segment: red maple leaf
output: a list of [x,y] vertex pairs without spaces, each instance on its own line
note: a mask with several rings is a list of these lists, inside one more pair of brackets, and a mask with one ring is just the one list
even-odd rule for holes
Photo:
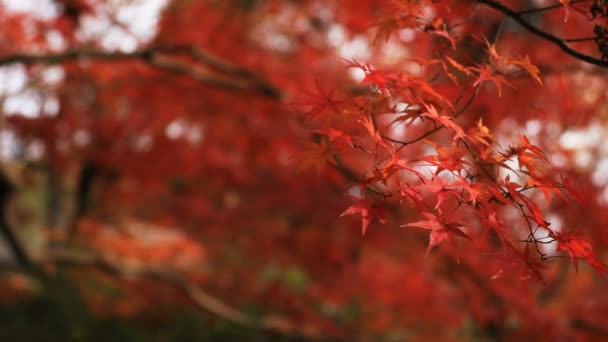
[[369,198],[354,198],[356,203],[352,205],[343,212],[340,216],[342,216],[361,213],[362,219],[362,235],[366,235],[365,234],[369,225],[375,217],[379,221],[384,224],[386,223],[385,210],[382,206],[378,204],[374,204]]
[[576,271],[578,271],[578,263],[581,259],[585,261],[595,269],[598,273],[603,274],[608,273],[608,267],[598,259],[594,254],[590,242],[579,234],[572,232],[567,233],[550,234],[550,236],[558,242],[557,251],[564,251],[569,254]]
[[445,170],[452,171],[452,172],[461,170],[465,164],[470,164],[462,159],[466,152],[459,150],[454,143],[450,149],[443,146],[431,143],[438,153],[435,155],[430,155],[424,156],[418,159],[418,161],[424,161],[429,163],[429,164],[437,167],[435,174],[439,174],[441,171]]
[[327,128],[329,129],[317,130],[310,130],[309,132],[325,135],[329,138],[330,141],[342,141],[352,147],[353,145],[351,136],[346,134],[343,132],[339,130],[332,128]]
[[512,59],[509,60],[509,63],[517,66],[521,68],[526,71],[529,75],[541,85],[542,85],[542,81],[540,77],[540,70],[536,66],[532,64],[530,59],[528,55],[524,55],[526,56],[518,60]]
[[450,130],[456,133],[452,140],[457,140],[463,138],[467,136],[463,129],[455,122],[453,117],[444,115],[441,115],[433,105],[425,105],[427,112],[420,115],[430,118],[437,123],[444,126]]
[[416,189],[429,191],[437,196],[437,202],[434,209],[438,209],[441,213],[441,204],[447,200],[448,198],[452,197],[459,201],[462,201],[462,196],[461,191],[455,188],[451,188],[452,184],[448,183],[445,178],[441,177],[435,177],[429,181],[425,182],[424,184],[420,184],[415,187]]
[[375,142],[378,144],[383,144],[383,141],[381,136],[377,128],[373,118],[370,116],[363,117],[365,118],[359,120],[359,123],[365,127],[369,134],[373,137]]
[[426,255],[431,251],[433,247],[446,240],[447,240],[454,245],[456,244],[455,237],[456,235],[471,240],[471,238],[459,228],[464,226],[463,224],[455,222],[447,222],[446,217],[443,215],[437,216],[431,213],[426,212],[421,214],[428,219],[402,225],[402,227],[414,227],[431,230],[429,244],[427,248]]
[[478,73],[478,78],[472,86],[477,86],[482,83],[486,81],[491,81],[496,87],[500,98],[502,94],[502,83],[512,88],[514,88],[507,80],[505,76],[498,72],[490,65],[486,65],[482,67],[471,67],[471,71],[472,70]]

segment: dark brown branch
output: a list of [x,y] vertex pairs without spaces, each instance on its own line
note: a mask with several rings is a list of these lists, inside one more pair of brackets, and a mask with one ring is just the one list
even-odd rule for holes
[[70,219],[68,230],[68,238],[73,239],[77,234],[78,221],[86,214],[89,208],[91,199],[91,194],[93,186],[100,173],[99,167],[89,160],[81,166],[78,177],[78,181],[75,193],[74,203],[75,207],[72,217]]
[[[111,62],[115,61],[136,60],[147,63],[160,69],[179,74],[189,76],[207,85],[230,91],[241,92],[253,92],[272,99],[279,100],[283,97],[281,91],[251,71],[223,60],[195,47],[189,46],[177,46],[173,47],[153,46],[132,52],[113,52],[94,50],[69,50],[57,53],[39,54],[18,54],[0,57],[0,66],[14,63],[33,64],[59,64],[70,61],[83,60],[95,60]],[[186,63],[168,55],[180,53],[190,55],[198,64]]]
[[520,15],[524,15],[538,13],[549,11],[559,8],[564,7],[564,5],[560,3],[561,4],[557,4],[544,7],[527,9],[528,10],[523,10],[516,12]]
[[30,257],[27,251],[10,225],[7,215],[7,207],[14,191],[14,186],[12,183],[4,173],[0,171],[0,233],[8,246],[14,257],[16,262],[25,270],[29,272],[36,272],[36,268],[32,262]]
[[228,62],[201,49],[193,46],[178,46],[174,47],[168,46],[170,47],[159,47],[164,50],[162,51],[180,53],[186,53],[190,55],[199,62],[206,65],[215,70],[224,73],[253,80],[259,78],[250,70]]
[[[520,15],[523,15],[539,13],[547,11],[550,11],[559,8],[563,8],[565,5],[561,3],[557,3],[559,4],[556,4],[544,7],[538,7],[520,11],[516,12]],[[588,1],[589,0],[574,0],[569,3],[566,5],[571,5]]]
[[608,337],[608,327],[604,326],[596,325],[580,319],[573,319],[570,323],[571,327],[574,329],[600,336]]
[[60,183],[60,177],[57,171],[51,167],[47,167],[45,174],[45,186],[48,190],[45,194],[46,221],[45,223],[48,228],[53,229],[59,225],[61,214],[63,210],[63,189]]
[[602,60],[580,52],[572,48],[568,45],[567,41],[541,29],[531,24],[531,23],[524,19],[520,12],[517,12],[497,1],[489,0],[477,0],[477,2],[485,5],[508,16],[533,34],[559,47],[563,51],[569,55],[587,63],[603,67],[608,67],[608,61]]
[[92,59],[110,61],[116,61],[134,59],[147,59],[151,54],[157,51],[154,49],[146,49],[128,53],[120,52],[112,52],[89,50],[70,50],[58,53],[40,54],[17,54],[0,57],[0,65],[6,65],[16,63],[31,64],[35,64],[39,63],[44,64],[59,64],[67,61],[76,60],[83,60]]
[[180,74],[189,76],[209,86],[235,92],[244,92],[251,89],[248,82],[238,79],[234,79],[226,77],[217,76],[199,68],[194,68],[189,64],[173,58],[163,55],[155,55],[149,59],[149,63],[154,66],[169,72],[176,74]]
[[152,279],[169,285],[186,295],[196,307],[203,311],[207,312],[227,321],[243,326],[283,336],[300,337],[312,337],[296,324],[282,318],[270,316],[260,319],[256,319],[243,313],[204,291],[197,285],[187,280],[185,276],[177,272],[171,271],[161,267],[149,266],[124,266],[116,262],[108,260],[94,251],[80,250],[67,248],[53,247],[47,252],[46,259],[51,262],[60,266],[93,268],[120,278],[141,278]]
[[596,37],[583,37],[585,38],[580,38],[564,39],[564,41],[569,43],[580,42],[585,42],[592,41],[596,40]]
[[155,267],[126,267],[109,261],[93,252],[73,249],[51,248],[47,255],[48,260],[62,266],[95,268],[102,271],[116,276],[128,278],[151,278],[165,282],[177,287],[188,294],[196,305],[229,321],[248,326],[252,325],[254,322],[246,316],[200,290],[192,285],[186,283],[178,273]]

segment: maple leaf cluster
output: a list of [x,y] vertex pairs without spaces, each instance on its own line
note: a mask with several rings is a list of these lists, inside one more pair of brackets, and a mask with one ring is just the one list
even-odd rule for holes
[[[499,54],[494,43],[483,40],[486,54],[485,63],[466,66],[450,57],[449,50],[435,59],[415,61],[419,68],[433,74],[432,80],[407,71],[376,69],[369,64],[352,61],[347,65],[365,73],[361,83],[367,87],[367,94],[345,97],[350,100],[327,100],[332,104],[321,109],[317,106],[308,115],[312,123],[325,128],[310,131],[321,135],[322,157],[315,159],[316,170],[327,161],[335,165],[336,159],[343,160],[344,167],[357,169],[354,173],[364,175],[356,181],[359,193],[353,205],[341,215],[361,214],[363,235],[374,220],[386,223],[387,202],[394,208],[402,206],[413,206],[425,220],[403,224],[402,227],[417,227],[431,231],[427,252],[447,239],[454,249],[467,249],[466,240],[459,248],[456,238],[475,239],[498,239],[503,248],[522,254],[526,244],[532,244],[541,261],[553,257],[542,251],[542,244],[557,242],[559,251],[573,251],[568,241],[557,237],[567,233],[552,230],[536,200],[529,196],[530,190],[540,189],[549,203],[555,195],[568,202],[567,185],[556,178],[546,154],[524,135],[517,135],[517,142],[502,148],[480,116],[475,125],[468,127],[458,122],[459,117],[466,113],[485,84],[491,81],[501,97],[503,84],[513,87],[508,80],[510,67],[520,68],[542,87],[539,69],[532,63],[528,55],[522,58],[505,57]],[[606,267],[593,254],[588,243],[575,235],[570,235],[579,250],[572,259],[576,266],[579,260],[585,260],[600,273],[605,273]],[[443,78],[452,82],[459,88],[457,96],[443,94],[438,81]],[[501,218],[509,210],[517,212],[521,219],[506,227]],[[424,131],[412,139],[393,138],[394,131],[415,132]],[[426,144],[430,153],[420,156],[410,152],[416,144]],[[549,240],[538,240],[539,230],[544,232]],[[345,146],[334,140],[338,137],[349,143]],[[541,276],[538,268],[532,273]]]
[[[27,12],[0,2],[0,100],[2,104],[0,196],[0,232],[19,271],[0,278],[0,296],[5,299],[36,295],[36,279],[66,271],[95,314],[168,320],[175,310],[194,307],[209,316],[276,336],[354,340],[499,340],[595,340],[608,336],[608,300],[605,294],[608,188],[606,134],[606,0],[540,1],[321,0],[131,1],[49,1],[50,13]],[[144,20],[143,4],[158,4],[158,15]]]

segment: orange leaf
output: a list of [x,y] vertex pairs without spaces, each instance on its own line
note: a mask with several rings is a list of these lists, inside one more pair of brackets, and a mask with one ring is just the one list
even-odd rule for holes
[[523,69],[535,80],[541,85],[543,84],[541,79],[540,76],[540,70],[536,66],[532,64],[528,55],[526,55],[526,56],[519,60],[510,60],[509,63],[517,66]]

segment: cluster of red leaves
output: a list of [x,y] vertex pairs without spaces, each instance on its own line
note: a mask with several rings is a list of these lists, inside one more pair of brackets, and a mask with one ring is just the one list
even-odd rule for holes
[[[586,226],[603,224],[605,217],[597,203],[589,209],[595,217],[578,225],[575,203],[565,202],[573,193],[569,178],[557,177],[548,162],[547,142],[500,129],[501,121],[529,119],[538,112],[555,113],[565,124],[576,124],[605,98],[590,98],[585,77],[559,76],[548,81],[533,63],[570,66],[551,49],[540,48],[510,22],[497,39],[492,14],[475,1],[291,0],[235,1],[172,1],[164,11],[154,45],[194,45],[267,79],[289,99],[319,89],[305,101],[305,120],[286,113],[285,106],[254,94],[234,92],[151,66],[148,60],[61,62],[66,79],[53,86],[30,78],[31,86],[56,93],[61,113],[33,118],[15,115],[5,121],[24,143],[44,144],[44,163],[71,188],[76,168],[89,161],[100,169],[92,193],[94,205],[88,215],[98,219],[79,224],[79,242],[100,252],[105,260],[123,264],[127,273],[151,266],[194,274],[209,263],[204,288],[234,307],[252,306],[266,313],[279,313],[316,334],[337,335],[350,331],[363,340],[377,333],[395,334],[394,341],[415,336],[438,341],[468,328],[468,320],[485,333],[520,325],[508,338],[558,338],[576,309],[583,312],[577,317],[602,316],[606,309],[581,302],[580,297],[597,298],[587,271],[581,267],[582,288],[572,287],[574,277],[565,277],[544,258],[563,257],[577,265],[582,261],[605,274],[601,256],[590,248],[606,241],[605,233]],[[117,286],[125,293],[113,302],[90,286],[85,295],[97,310],[125,315],[157,307],[158,298],[180,299],[151,280],[118,279],[90,269],[102,285]],[[48,27],[57,27],[71,48],[93,48],[98,42],[77,43],[74,18],[37,26],[21,25],[22,15],[1,28],[11,44],[1,47],[5,54],[43,51]],[[344,44],[369,42],[370,59],[358,56],[347,63],[348,71],[364,75],[362,85],[350,79],[341,60]],[[563,26],[563,13],[553,17],[544,10],[539,21],[555,25],[568,36],[581,32],[575,15]],[[125,217],[140,217],[157,224],[143,230],[103,223],[121,221]],[[521,278],[544,278],[564,285],[542,290]],[[539,297],[559,297],[559,310],[549,311]],[[551,221],[550,211],[564,211],[565,229]],[[577,191],[587,200],[596,193],[586,187]],[[97,7],[100,1],[60,1]],[[71,11],[95,16],[96,10],[81,7]],[[16,288],[25,288],[22,278],[7,279]],[[26,72],[34,76],[45,68],[34,66]],[[73,279],[87,287],[82,272]],[[396,55],[380,59],[383,50]],[[167,222],[177,230],[160,228]],[[581,234],[570,227],[586,228]],[[74,138],[88,136],[88,143]],[[544,125],[549,115],[538,118]]]
[[[503,85],[514,87],[508,79],[522,70],[542,86],[539,70],[527,55],[521,58],[501,56],[494,44],[484,38],[485,56],[482,62],[468,63],[457,60],[453,53],[457,43],[445,30],[447,26],[438,18],[424,26],[419,19],[427,5],[417,2],[391,3],[395,10],[380,26],[376,35],[386,41],[398,29],[406,28],[439,35],[450,40],[451,49],[440,50],[434,59],[412,59],[421,71],[416,73],[398,68],[382,69],[356,61],[348,61],[347,66],[365,74],[361,83],[368,88],[365,94],[343,94],[326,96],[324,105],[314,105],[307,115],[320,142],[314,145],[314,163],[305,158],[302,163],[313,164],[317,170],[328,162],[361,177],[352,180],[358,193],[354,198],[355,203],[341,215],[361,214],[363,235],[374,220],[387,224],[387,214],[405,207],[414,208],[422,219],[400,225],[430,230],[430,240],[427,251],[447,240],[451,243],[453,250],[475,248],[457,240],[483,240],[485,249],[495,249],[491,241],[499,241],[504,254],[525,264],[531,273],[541,279],[542,263],[530,262],[530,246],[536,251],[538,261],[557,256],[543,252],[543,244],[556,243],[558,252],[567,251],[575,266],[583,259],[602,275],[608,268],[595,257],[588,240],[568,229],[553,230],[547,220],[540,204],[530,196],[531,190],[540,189],[549,203],[556,194],[563,200],[568,200],[566,181],[558,180],[545,153],[524,135],[518,135],[516,143],[503,148],[479,117],[475,126],[460,122],[459,117],[466,116],[471,104],[487,83],[492,83],[501,97]],[[413,139],[393,138],[395,132],[422,132]],[[505,216],[514,211],[520,218],[506,226]],[[421,149],[414,147],[419,142],[424,142],[432,148]],[[454,85],[450,90],[444,85],[443,80],[450,80]]]

